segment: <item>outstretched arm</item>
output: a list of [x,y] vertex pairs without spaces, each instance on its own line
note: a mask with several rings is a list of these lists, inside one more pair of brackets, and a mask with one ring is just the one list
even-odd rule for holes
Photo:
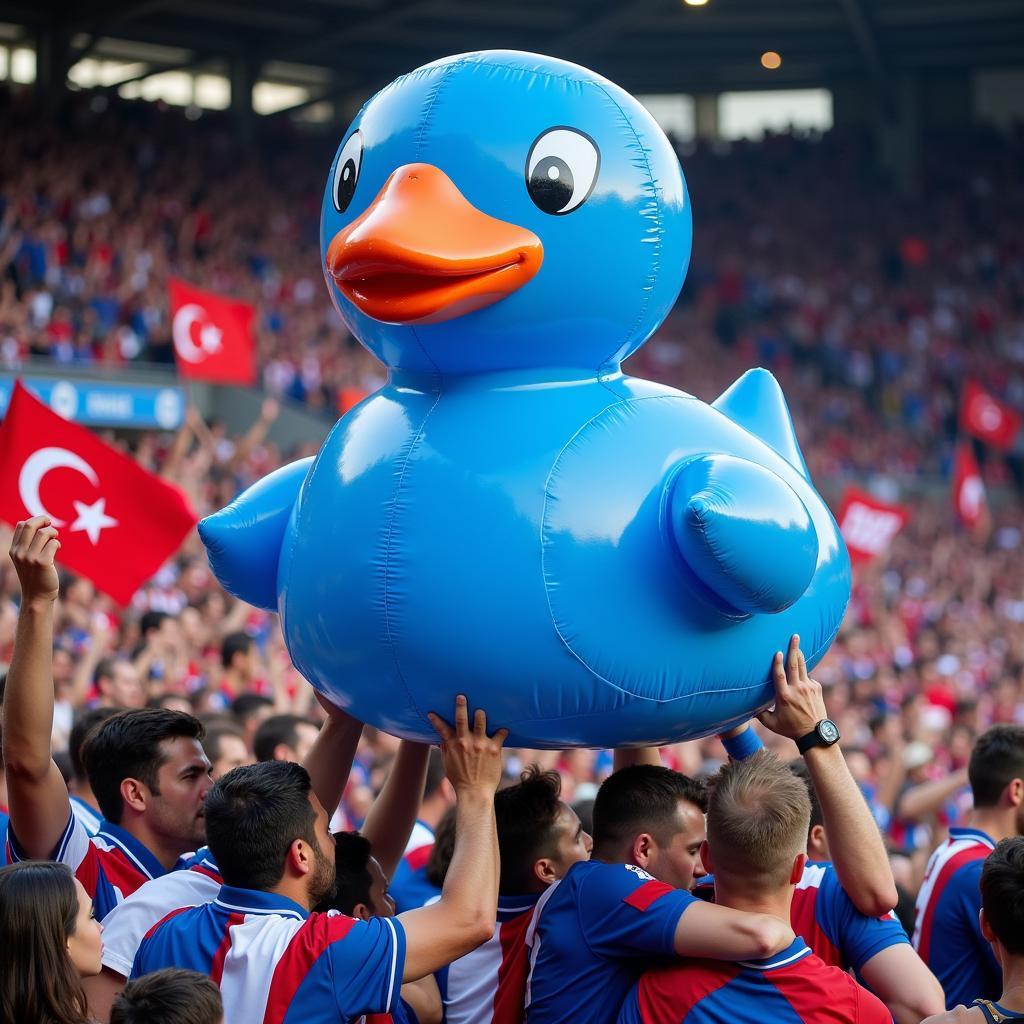
[[470,729],[466,697],[457,697],[454,728],[432,713],[430,722],[443,738],[441,747],[447,775],[456,793],[456,842],[439,902],[398,916],[406,932],[406,955],[403,981],[417,980],[462,956],[491,938],[495,926],[498,895],[499,861],[493,798],[501,777],[501,748],[508,731],[502,728],[489,738],[486,733],[486,714],[478,708]]
[[859,973],[862,979],[887,1006],[897,1024],[918,1024],[923,1018],[943,1013],[946,1004],[942,985],[910,944],[902,942],[882,950],[869,959],[861,968]]
[[766,914],[745,912],[698,901],[689,906],[676,927],[674,944],[677,955],[726,960],[759,959],[770,956],[786,948],[794,939],[794,934],[788,922]]
[[315,695],[327,715],[326,719],[303,764],[310,776],[312,790],[330,816],[337,807],[345,789],[364,724],[336,706],[317,691]]
[[49,751],[53,720],[54,688],[52,672],[53,616],[59,583],[53,560],[59,547],[56,530],[46,516],[39,516],[17,524],[9,553],[20,581],[22,597],[14,648],[5,691],[3,739],[11,828],[25,857],[45,860],[52,855],[70,818],[71,808],[66,785]]
[[[869,916],[878,916],[892,910],[899,898],[882,838],[868,806],[846,763],[839,744],[811,747],[804,756],[821,808],[833,862],[841,884],[859,911]],[[775,655],[772,670],[776,693],[776,709],[763,712],[758,718],[767,729],[795,741],[813,731],[816,725],[827,716],[821,685],[809,676],[798,636],[793,635],[785,659],[780,651]]]
[[386,878],[391,879],[401,859],[415,823],[425,785],[430,745],[403,740],[400,745],[386,782],[367,815],[362,831],[371,844],[373,852]]

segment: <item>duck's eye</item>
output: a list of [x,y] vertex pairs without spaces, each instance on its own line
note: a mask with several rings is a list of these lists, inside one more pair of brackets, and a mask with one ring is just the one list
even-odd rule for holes
[[337,160],[333,185],[333,199],[336,210],[341,214],[347,209],[353,197],[360,169],[363,151],[361,133],[357,130],[346,142]]
[[600,162],[599,150],[593,139],[578,130],[564,127],[550,128],[535,140],[528,155],[526,167],[526,181],[531,200],[544,212],[554,215],[567,214],[578,208],[588,198],[596,183]]

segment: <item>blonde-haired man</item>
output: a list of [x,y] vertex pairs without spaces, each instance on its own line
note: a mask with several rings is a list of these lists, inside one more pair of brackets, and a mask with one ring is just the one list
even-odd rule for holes
[[[788,949],[763,960],[736,963],[696,960],[646,972],[624,1002],[618,1024],[762,1024],[767,1020],[798,1020],[808,1024],[855,1022],[859,1024],[890,1024],[892,1017],[883,1004],[844,972],[822,962],[799,937]],[[707,816],[707,837],[700,855],[705,868],[715,875],[716,903],[733,909],[767,914],[788,922],[794,886],[801,877],[806,856],[805,845],[811,810],[806,788],[775,755],[763,751],[747,759],[726,764],[713,781]]]

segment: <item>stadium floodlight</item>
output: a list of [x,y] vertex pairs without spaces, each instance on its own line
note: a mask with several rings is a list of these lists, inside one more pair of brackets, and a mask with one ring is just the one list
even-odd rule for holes
[[760,63],[765,69],[772,70],[778,69],[781,65],[782,59],[779,53],[770,50],[763,53],[760,58]]
[[687,6],[696,7],[705,6],[710,0],[684,0],[684,2]]

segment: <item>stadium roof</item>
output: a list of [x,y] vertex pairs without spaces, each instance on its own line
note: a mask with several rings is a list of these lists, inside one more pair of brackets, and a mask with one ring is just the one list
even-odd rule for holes
[[[419,64],[457,51],[496,47],[536,50],[588,64],[635,92],[720,92],[724,89],[820,85],[845,77],[869,77],[882,86],[901,70],[1024,64],[1024,0],[707,0],[703,6],[690,6],[690,0],[293,0],[113,0],[85,3],[62,0],[0,0],[0,20],[26,26],[29,32],[56,28],[70,44],[68,66],[109,39],[163,47],[164,60],[153,60],[147,73],[179,67],[197,68],[213,60],[244,56],[265,67],[269,61],[321,80],[324,98],[360,97]],[[783,55],[782,68],[766,73],[758,59],[768,49]]]

